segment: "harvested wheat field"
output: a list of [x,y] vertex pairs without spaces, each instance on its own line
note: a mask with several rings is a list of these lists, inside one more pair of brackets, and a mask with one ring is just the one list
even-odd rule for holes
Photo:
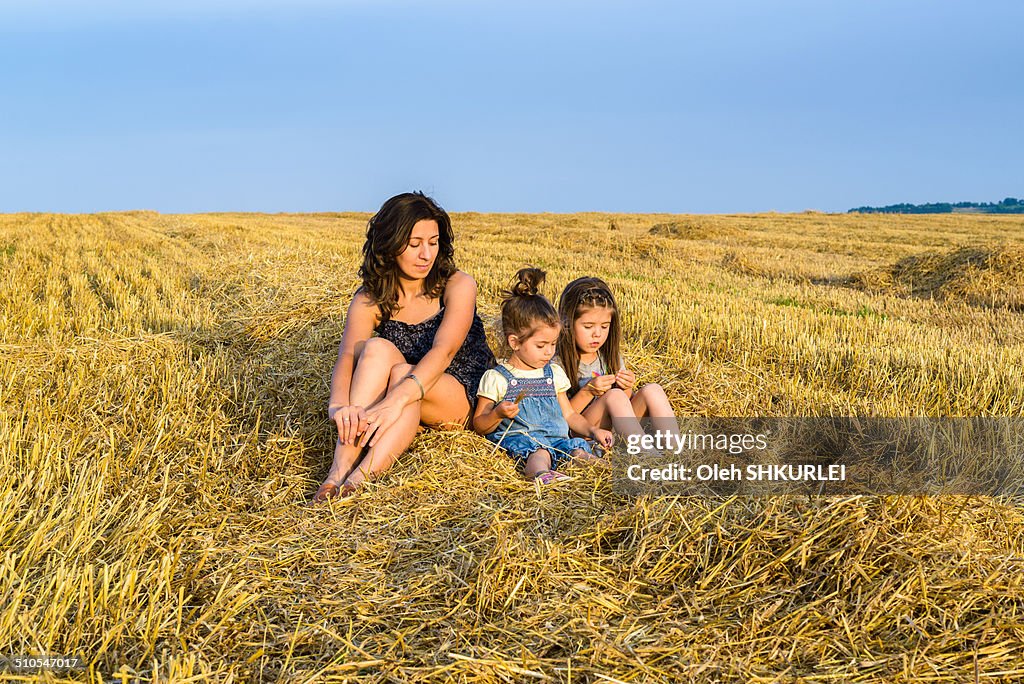
[[[485,440],[464,432],[424,432],[391,471],[351,499],[313,508],[306,504],[329,467],[334,436],[326,415],[329,378],[355,277],[367,214],[270,215],[123,213],[86,215],[0,215],[0,523],[0,654],[79,654],[87,671],[43,676],[135,681],[598,682],[1008,682],[1024,680],[1024,518],[1018,501],[985,497],[628,498],[612,493],[607,469],[581,467],[572,481],[542,490],[522,480]],[[478,280],[481,316],[492,320],[509,277],[527,263],[547,269],[550,298],[577,275],[601,275],[616,289],[624,314],[627,359],[642,381],[660,381],[680,415],[1023,416],[1024,412],[1024,218],[1009,216],[806,215],[454,215],[457,263]]]

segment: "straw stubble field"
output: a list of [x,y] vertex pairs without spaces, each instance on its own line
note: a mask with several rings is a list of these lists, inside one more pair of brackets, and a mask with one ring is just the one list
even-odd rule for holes
[[[1024,678],[1024,524],[1018,503],[982,497],[708,498],[623,498],[612,493],[606,469],[581,470],[574,481],[541,491],[522,481],[485,441],[466,433],[423,433],[388,475],[351,500],[316,508],[304,505],[328,467],[333,437],[325,412],[330,372],[351,294],[366,215],[165,215],[129,212],[83,216],[25,214],[0,216],[0,463],[0,653],[82,654],[96,679],[119,673],[145,681],[345,681],[1017,681]],[[662,382],[680,415],[1024,415],[1024,222],[1017,217],[774,215],[736,216],[455,214],[458,264],[478,279],[482,317],[494,318],[501,288],[527,262],[546,269],[551,298],[576,275],[600,274],[614,286],[625,310],[626,354],[641,380]]]

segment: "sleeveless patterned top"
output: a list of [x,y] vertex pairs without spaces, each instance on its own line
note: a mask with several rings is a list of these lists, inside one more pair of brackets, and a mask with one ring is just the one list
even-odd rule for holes
[[[475,310],[472,322],[466,338],[452,360],[446,372],[454,377],[463,385],[471,408],[475,405],[477,388],[484,372],[496,364],[495,358],[487,343],[483,324]],[[434,338],[440,326],[444,312],[444,304],[442,301],[440,310],[432,316],[416,324],[410,324],[392,319],[383,322],[374,330],[379,336],[393,343],[403,355],[407,363],[414,365],[420,361],[433,346]]]

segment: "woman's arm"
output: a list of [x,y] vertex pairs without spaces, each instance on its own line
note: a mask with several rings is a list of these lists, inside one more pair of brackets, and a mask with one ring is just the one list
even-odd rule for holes
[[471,327],[476,309],[477,293],[477,285],[474,279],[464,272],[458,271],[449,278],[444,295],[445,311],[432,347],[416,366],[413,371],[424,385],[426,390],[430,389],[448,368],[452,360],[464,343]]
[[360,441],[360,445],[373,444],[376,440],[371,438],[374,433],[382,433],[395,422],[405,406],[421,399],[445,372],[468,335],[475,311],[477,288],[475,281],[468,274],[458,271],[449,278],[444,295],[444,314],[431,348],[410,372],[417,378],[407,378],[393,387],[383,398],[368,410],[368,418],[376,418]]
[[[431,348],[415,366],[411,371],[422,384],[424,393],[430,390],[440,377],[445,373],[454,357],[463,344],[469,332],[475,311],[477,292],[476,280],[464,272],[458,271],[449,278],[444,295],[444,314]],[[403,406],[421,398],[420,388],[415,381],[409,379],[394,387],[381,402],[397,401]]]
[[[336,362],[332,371],[328,410],[328,418],[334,421],[335,415],[340,408],[349,406],[350,397],[349,393],[355,362],[355,351],[358,345],[371,337],[377,319],[378,308],[367,293],[359,289],[353,297],[347,312],[345,325]],[[351,441],[356,435],[345,435],[338,432],[343,442]],[[351,430],[355,431],[356,421],[350,420]]]

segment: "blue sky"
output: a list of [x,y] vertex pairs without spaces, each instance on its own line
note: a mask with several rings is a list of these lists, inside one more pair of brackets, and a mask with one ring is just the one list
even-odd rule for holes
[[761,211],[843,211],[856,205],[938,201],[989,201],[1024,196],[1024,91],[1019,82],[1024,69],[1024,3],[1014,1],[846,0],[559,2],[307,0],[0,2],[0,212],[153,209],[163,212],[375,210],[389,195],[422,188],[452,211],[598,211],[726,213]]

